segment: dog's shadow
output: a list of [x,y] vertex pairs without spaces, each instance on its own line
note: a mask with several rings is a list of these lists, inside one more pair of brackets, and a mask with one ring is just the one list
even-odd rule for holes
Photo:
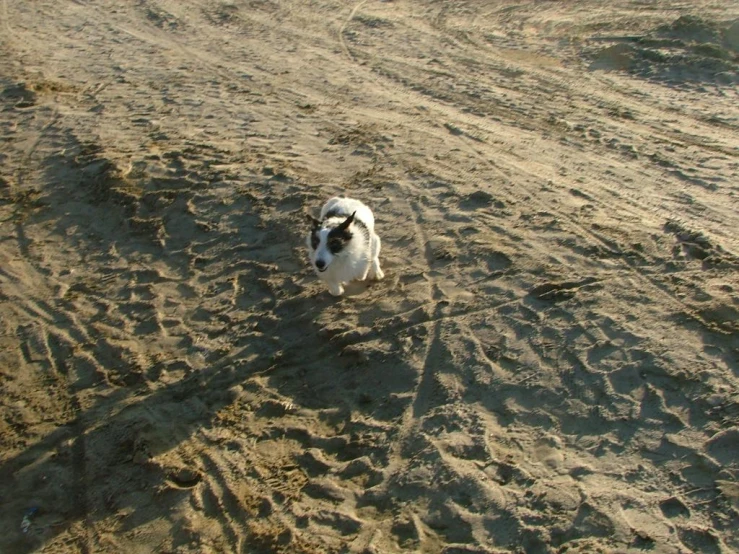
[[343,297],[355,297],[363,295],[367,293],[367,291],[371,289],[374,283],[366,281],[353,281],[345,285]]

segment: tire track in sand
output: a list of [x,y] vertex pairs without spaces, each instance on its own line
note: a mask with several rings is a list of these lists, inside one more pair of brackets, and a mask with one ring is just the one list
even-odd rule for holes
[[347,45],[344,37],[344,33],[347,27],[362,6],[367,3],[367,0],[362,0],[355,5],[349,15],[343,23],[340,28],[338,32],[338,38],[341,45],[342,49],[349,60],[355,61]]
[[[732,329],[725,329],[709,322],[650,276],[621,256],[621,252],[609,241],[593,231],[587,229],[574,220],[570,214],[542,201],[533,189],[521,180],[515,184],[522,188],[540,209],[554,211],[580,238],[613,254],[617,263],[632,274],[644,285],[656,293],[671,306],[708,329],[719,328],[723,334],[730,333]],[[371,68],[366,68],[356,64],[355,68],[360,70],[368,77],[373,79],[375,83],[394,94],[407,98],[407,105],[425,105],[445,117],[447,121],[461,122],[473,129],[481,130],[494,136],[499,134],[499,130],[480,118],[457,109],[453,106],[441,102],[427,95],[400,85],[394,80]],[[452,135],[453,138],[484,164],[503,177],[508,184],[512,183],[511,176],[488,157],[482,155],[470,142],[464,134]],[[538,176],[525,168],[523,163],[514,162],[511,156],[506,156],[510,166],[519,172],[538,178]],[[361,5],[357,5],[350,16],[349,22]],[[356,63],[354,56],[349,55],[350,59]],[[455,36],[450,39],[456,41]]]

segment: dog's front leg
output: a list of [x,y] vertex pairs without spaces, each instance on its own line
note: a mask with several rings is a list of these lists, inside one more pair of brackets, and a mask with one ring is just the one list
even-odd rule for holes
[[344,290],[343,286],[339,283],[327,283],[329,292],[334,296],[340,296],[343,294]]

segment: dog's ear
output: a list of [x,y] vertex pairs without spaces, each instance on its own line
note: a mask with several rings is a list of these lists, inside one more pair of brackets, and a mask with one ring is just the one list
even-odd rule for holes
[[342,231],[346,230],[353,221],[356,213],[356,211],[349,216],[347,218],[344,222],[339,225],[338,229]]
[[313,216],[310,214],[306,214],[306,217],[309,223],[311,223],[313,228],[315,229],[319,227],[321,222]]

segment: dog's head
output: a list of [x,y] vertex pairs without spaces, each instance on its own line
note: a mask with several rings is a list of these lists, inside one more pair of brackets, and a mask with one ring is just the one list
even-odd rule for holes
[[312,225],[311,231],[308,240],[311,261],[317,271],[321,272],[326,271],[334,259],[340,255],[353,236],[350,227],[354,220],[355,212],[342,221],[338,218],[333,217],[325,221],[321,221],[309,215],[308,219]]

